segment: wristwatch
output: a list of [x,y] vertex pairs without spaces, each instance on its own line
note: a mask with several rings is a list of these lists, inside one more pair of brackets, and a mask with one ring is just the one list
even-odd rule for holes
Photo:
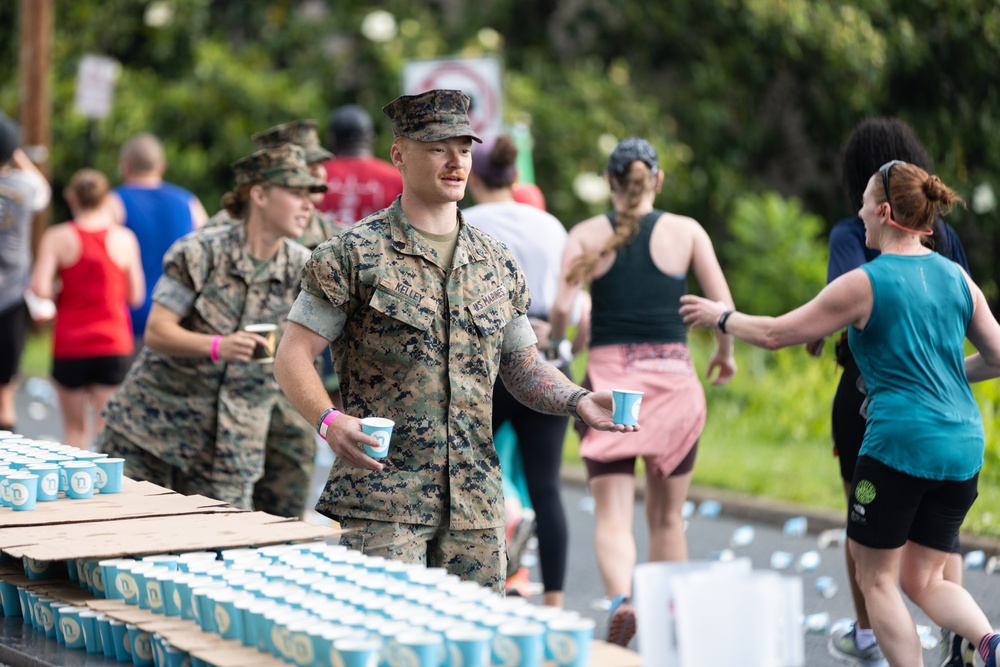
[[567,407],[570,411],[570,413],[578,422],[584,422],[584,421],[577,412],[577,407],[580,400],[585,396],[591,393],[590,391],[581,388],[574,392],[567,401]]

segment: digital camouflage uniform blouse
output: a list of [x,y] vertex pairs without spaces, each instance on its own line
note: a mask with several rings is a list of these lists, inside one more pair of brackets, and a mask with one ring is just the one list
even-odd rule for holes
[[[255,481],[262,473],[264,447],[272,408],[280,393],[270,364],[213,362],[209,357],[169,357],[145,347],[126,379],[108,403],[105,412],[107,427],[169,464],[186,471],[194,467],[215,481]],[[255,277],[253,264],[243,251],[246,239],[244,225],[234,224],[191,233],[176,242],[164,256],[164,273],[156,285],[152,299],[182,317],[180,326],[193,332],[227,335],[255,323],[277,323],[279,341],[286,325],[286,317],[298,291],[299,275],[310,253],[296,242],[286,239],[275,257]]]
[[356,417],[379,416],[396,421],[388,455],[380,472],[350,467],[337,460],[316,509],[331,518],[347,517],[435,526],[447,521],[451,529],[482,529],[503,526],[504,514],[500,465],[492,440],[492,388],[498,374],[501,353],[535,343],[526,317],[529,295],[525,279],[514,259],[500,242],[459,220],[460,229],[451,270],[441,269],[436,251],[407,223],[398,198],[390,207],[370,216],[315,250],[303,272],[302,292],[288,317],[333,341],[346,413]]

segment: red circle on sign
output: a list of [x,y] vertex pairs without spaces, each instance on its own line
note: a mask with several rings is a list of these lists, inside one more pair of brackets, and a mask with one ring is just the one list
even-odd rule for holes
[[479,89],[472,94],[463,87],[458,87],[473,100],[469,110],[470,124],[475,132],[482,134],[487,129],[493,127],[497,119],[492,117],[496,104],[494,92],[488,82],[476,72],[459,62],[443,63],[429,72],[421,82],[421,90],[425,91],[443,87],[438,81],[443,78],[451,77],[463,77],[468,79]]

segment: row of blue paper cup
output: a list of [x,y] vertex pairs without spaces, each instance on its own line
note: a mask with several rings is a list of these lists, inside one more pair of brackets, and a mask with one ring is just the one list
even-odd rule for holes
[[90,653],[102,653],[107,658],[131,663],[137,667],[187,667],[196,664],[188,653],[169,645],[159,636],[148,632],[130,623],[126,623],[85,607],[70,605],[50,597],[0,581],[0,593],[3,597],[4,616],[20,615],[27,624],[70,649],[82,649]]
[[93,497],[94,493],[112,494],[121,492],[125,459],[109,457],[105,454],[88,451],[51,441],[41,441],[24,438],[5,432],[0,432],[0,506],[19,511],[34,510],[37,502],[58,501],[60,494],[69,499],[84,499]]
[[[530,604],[522,598],[504,598],[472,582],[464,582],[442,569],[414,566],[322,543],[221,551],[221,561],[213,551],[139,558],[67,561],[70,574],[96,595],[120,600],[160,614],[195,620],[203,630],[251,646],[298,665],[340,665],[436,667],[539,667],[546,656],[561,667],[587,667],[595,623],[573,612]],[[26,572],[43,567],[25,562]]]

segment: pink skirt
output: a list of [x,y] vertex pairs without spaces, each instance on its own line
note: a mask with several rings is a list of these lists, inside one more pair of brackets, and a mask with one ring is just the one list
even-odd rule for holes
[[580,452],[583,457],[594,461],[607,462],[638,456],[644,457],[648,468],[663,476],[669,475],[686,456],[697,441],[705,424],[706,414],[705,395],[685,343],[642,343],[601,346],[590,349],[587,376],[593,390],[627,389],[644,392],[638,420],[641,430],[633,433],[608,432],[588,429],[581,442]]

